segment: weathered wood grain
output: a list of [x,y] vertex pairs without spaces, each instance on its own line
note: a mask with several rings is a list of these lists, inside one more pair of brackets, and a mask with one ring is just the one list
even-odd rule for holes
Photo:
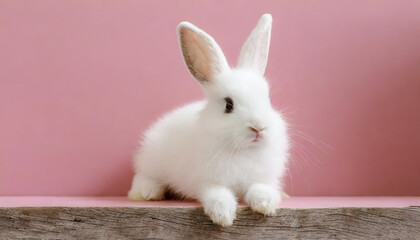
[[232,227],[224,228],[215,225],[203,213],[202,208],[194,207],[146,207],[14,207],[12,208],[0,208],[0,239],[40,238],[45,239],[420,239],[420,207],[396,208],[335,208],[313,209],[278,209],[276,217],[265,217],[251,211],[246,207],[239,207],[236,219]]

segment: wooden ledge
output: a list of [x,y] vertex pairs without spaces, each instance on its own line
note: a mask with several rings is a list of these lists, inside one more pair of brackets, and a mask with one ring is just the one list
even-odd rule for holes
[[285,200],[280,204],[276,217],[266,217],[255,213],[245,206],[239,206],[236,219],[233,226],[226,228],[215,226],[203,212],[199,204],[194,202],[163,201],[159,202],[128,202],[125,197],[0,197],[0,239],[32,238],[77,239],[141,239],[145,238],[172,239],[193,239],[197,238],[218,239],[250,239],[279,238],[326,239],[373,239],[377,238],[388,239],[419,239],[420,233],[420,197],[293,197]]

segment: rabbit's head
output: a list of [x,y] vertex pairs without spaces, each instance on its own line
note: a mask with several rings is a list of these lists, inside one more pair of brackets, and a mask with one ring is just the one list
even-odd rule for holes
[[191,74],[202,86],[208,100],[206,105],[200,116],[202,127],[207,129],[226,144],[230,144],[232,148],[248,146],[258,146],[269,140],[278,129],[278,122],[282,121],[277,113],[271,106],[269,95],[269,86],[264,76],[268,56],[271,32],[272,18],[270,14],[264,14],[243,46],[240,55],[236,68],[230,68],[220,47],[211,36],[190,23],[182,22],[178,27],[179,40],[184,60]]

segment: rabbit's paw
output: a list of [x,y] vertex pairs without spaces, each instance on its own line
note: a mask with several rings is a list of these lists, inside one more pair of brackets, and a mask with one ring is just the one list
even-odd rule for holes
[[281,200],[279,193],[276,189],[268,185],[264,184],[253,184],[249,189],[245,196],[245,202],[256,212],[258,212],[266,216],[272,216],[276,215],[276,209]]
[[237,203],[235,198],[231,192],[227,189],[223,188],[219,188],[215,189],[212,189],[206,192],[202,200],[203,205],[205,213],[211,218],[214,223],[226,227],[232,225],[233,221],[236,217],[236,207]]
[[128,194],[128,198],[131,200],[135,201],[154,200],[163,200],[164,198],[165,190],[166,190],[164,185],[156,181],[156,180],[141,176],[137,173],[135,177],[134,176],[132,187]]
[[144,201],[147,199],[144,199],[140,192],[137,192],[129,191],[128,195],[128,199],[132,201]]

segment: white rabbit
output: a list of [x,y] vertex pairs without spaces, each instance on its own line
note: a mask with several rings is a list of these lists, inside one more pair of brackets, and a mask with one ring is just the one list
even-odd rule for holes
[[214,223],[224,226],[232,225],[234,219],[238,200],[244,200],[254,211],[267,215],[273,215],[280,200],[281,180],[287,161],[289,143],[286,123],[278,112],[272,108],[269,96],[269,86],[264,76],[268,55],[271,31],[272,18],[270,14],[264,14],[242,48],[237,68],[230,68],[220,48],[211,36],[188,22],[181,22],[177,28],[180,45],[185,63],[193,76],[201,85],[206,96],[206,100],[188,104],[169,113],[152,125],[145,134],[142,146],[135,156],[135,175],[128,195],[130,200],[162,200],[167,189],[190,199],[197,199],[202,203],[205,213],[210,216]]

